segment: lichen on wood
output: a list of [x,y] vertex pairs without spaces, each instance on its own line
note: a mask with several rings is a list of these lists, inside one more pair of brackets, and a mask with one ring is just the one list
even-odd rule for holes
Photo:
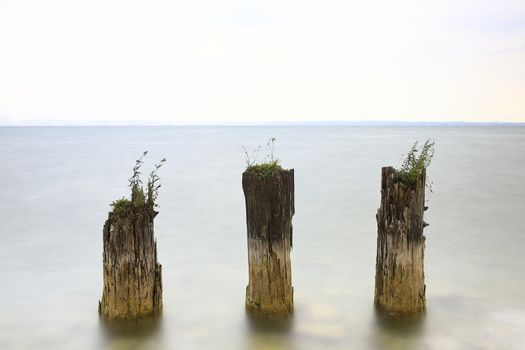
[[292,219],[295,210],[294,203],[294,169],[286,170],[279,167],[272,169],[271,174],[263,174],[253,169],[248,169],[243,173],[242,184],[245,197],[248,244],[249,283],[246,289],[246,308],[251,314],[267,318],[287,316],[293,312],[293,290],[291,276],[291,267],[290,252],[292,248]]

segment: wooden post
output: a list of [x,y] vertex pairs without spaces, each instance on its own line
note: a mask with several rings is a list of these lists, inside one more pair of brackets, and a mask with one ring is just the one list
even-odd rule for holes
[[99,314],[108,320],[135,320],[157,314],[162,310],[162,289],[161,266],[157,261],[156,241],[154,237],[154,219],[157,213],[153,208],[152,202],[143,202],[138,206],[130,204],[137,201],[131,200],[125,210],[114,210],[110,212],[103,228],[103,291],[102,298],[99,304]]
[[247,226],[249,274],[249,283],[246,289],[246,309],[256,316],[269,317],[280,317],[290,315],[293,311],[293,289],[291,279],[291,268],[290,253],[292,246],[292,218],[294,214],[294,169],[286,170],[279,167],[268,176],[264,176],[248,169],[243,173],[242,182],[245,198]]
[[378,228],[375,287],[375,303],[379,310],[389,315],[396,316],[421,314],[425,312],[424,250],[425,246],[425,238],[423,234],[423,228],[427,225],[423,220],[423,214],[426,209],[424,205],[426,173],[424,169],[414,182],[409,184],[403,184],[398,181],[398,172],[392,167],[382,167],[381,203],[376,216]]

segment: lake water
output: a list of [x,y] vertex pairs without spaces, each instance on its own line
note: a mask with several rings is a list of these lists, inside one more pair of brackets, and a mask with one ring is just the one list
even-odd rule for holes
[[[0,240],[0,349],[140,349],[144,348],[183,349],[519,349],[525,345],[525,127],[435,127],[264,126],[258,127],[46,127],[0,128]],[[111,201],[128,194],[127,182],[135,159],[147,149],[146,169],[165,156],[168,162],[160,171],[162,186],[159,197],[160,213],[155,220],[159,261],[163,264],[164,312],[159,324],[148,331],[125,334],[111,331],[98,321],[97,305],[102,291],[102,229]],[[425,264],[427,291],[427,315],[420,323],[408,326],[384,324],[375,315],[373,305],[376,243],[376,213],[380,197],[380,167],[397,164],[415,140],[434,139],[437,151],[428,173],[434,192],[428,194]],[[294,217],[294,248],[292,255],[295,314],[287,327],[268,328],[250,322],[243,307],[248,274],[244,200],[240,178],[245,165],[241,144],[251,149],[273,137],[278,138],[275,153],[285,167],[295,168],[296,213]]]

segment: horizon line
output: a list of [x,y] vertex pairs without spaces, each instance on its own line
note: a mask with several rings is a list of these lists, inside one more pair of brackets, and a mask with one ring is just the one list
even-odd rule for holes
[[58,121],[38,122],[10,122],[0,121],[0,127],[93,127],[116,126],[157,127],[160,126],[331,126],[403,126],[458,126],[462,125],[481,126],[525,126],[525,121],[421,121],[393,120],[373,120],[369,121],[357,120],[327,120],[329,121],[317,120],[281,121],[201,121],[197,122],[193,121],[169,122],[165,121],[92,121],[70,122],[56,120]]

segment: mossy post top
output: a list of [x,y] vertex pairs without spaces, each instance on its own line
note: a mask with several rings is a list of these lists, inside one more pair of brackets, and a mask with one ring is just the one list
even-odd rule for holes
[[294,169],[286,169],[281,166],[277,160],[269,162],[261,163],[250,165],[246,168],[244,173],[248,173],[253,174],[258,176],[262,179],[268,179],[274,176],[279,173],[287,173],[292,172],[293,174]]
[[[394,184],[399,185],[406,189],[416,189],[421,188],[421,182],[425,186],[426,178],[426,168],[421,170],[421,172],[413,179],[408,180],[403,177],[401,171],[397,169],[392,166],[386,166],[381,168],[382,178],[382,187],[384,189],[385,181],[390,182]],[[425,187],[423,185],[423,190]]]

